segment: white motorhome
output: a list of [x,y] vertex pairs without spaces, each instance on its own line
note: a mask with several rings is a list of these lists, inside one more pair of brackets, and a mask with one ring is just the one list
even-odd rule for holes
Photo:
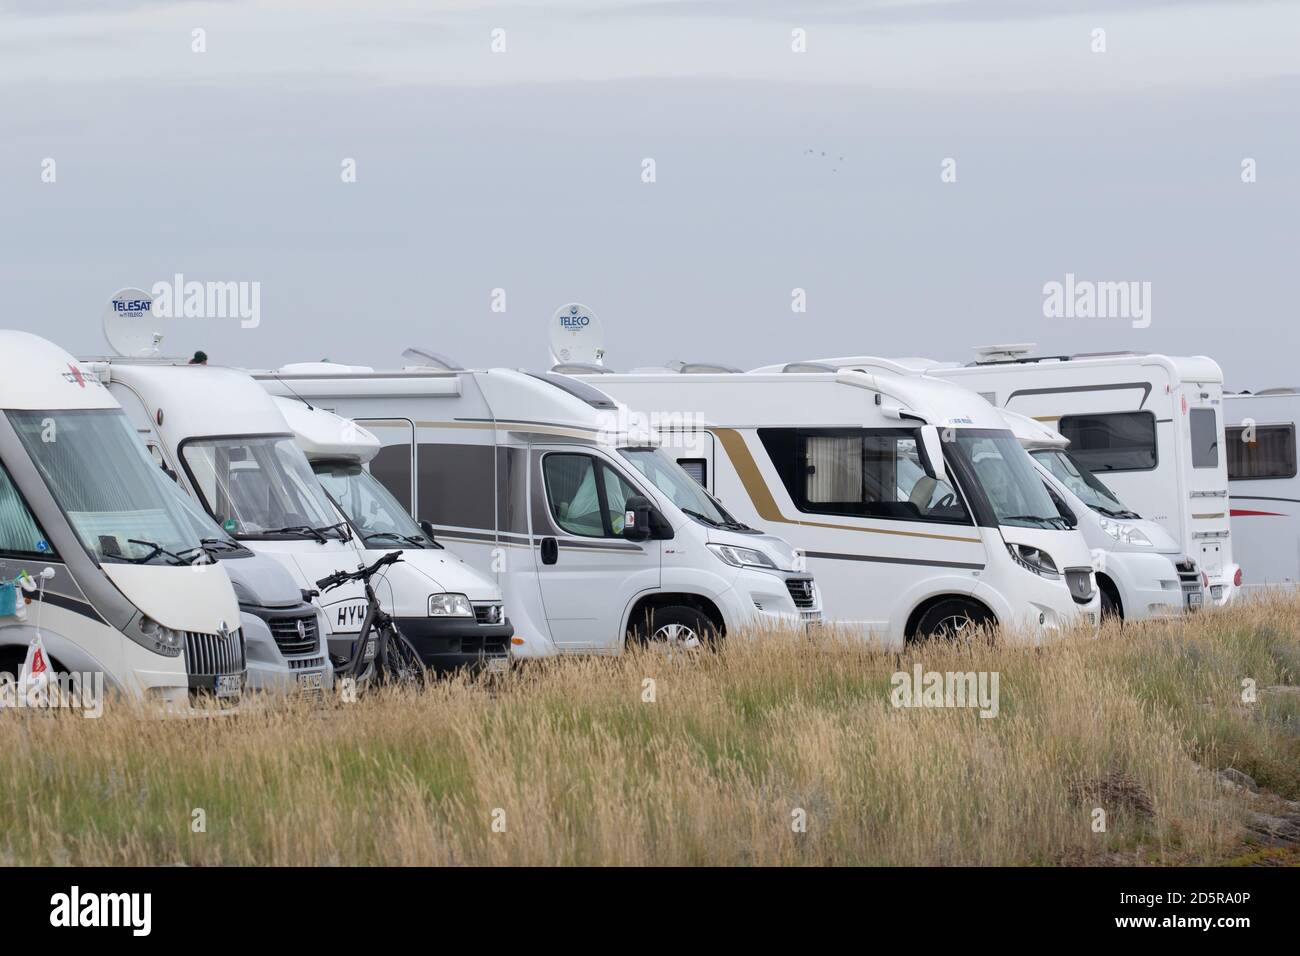
[[1180,546],[1164,529],[1127,508],[1119,497],[1070,453],[1067,439],[1048,425],[1017,413],[1002,411],[1009,427],[1033,459],[1049,489],[1082,533],[1087,544],[1103,557],[1096,573],[1103,615],[1129,620],[1168,616],[1199,608],[1203,602],[1202,579],[1194,563],[1183,554]]
[[[496,583],[437,542],[365,467],[380,452],[381,444],[371,432],[349,420],[296,399],[274,398],[329,497],[349,521],[367,566],[397,548],[404,551],[402,574],[414,573],[423,576],[416,587],[391,587],[391,609],[404,636],[414,645],[424,663],[439,672],[461,669],[496,671],[508,668],[513,628],[505,613],[501,592]],[[393,585],[393,569],[389,569],[389,586]]]
[[[235,699],[243,692],[245,657],[237,599],[223,565],[207,560],[188,502],[174,484],[153,464],[119,404],[94,376],[62,349],[25,331],[1,331],[0,344],[0,578],[10,581],[23,571],[37,576],[47,567],[53,570],[42,599],[40,629],[53,669],[74,674],[103,674],[106,687],[175,709],[186,709],[195,694]],[[32,639],[34,623],[14,615],[0,618],[0,672],[17,673]]]
[[1182,357],[1127,352],[1030,357],[1031,345],[980,348],[975,362],[964,365],[917,358],[896,359],[856,356],[814,360],[833,367],[925,374],[951,381],[980,394],[993,405],[1049,423],[1070,441],[1071,454],[1123,498],[1136,512],[1164,527],[1204,574],[1212,604],[1225,604],[1242,584],[1242,571],[1233,558],[1229,518],[1228,483],[1222,414],[1222,371],[1214,361],[1204,356]]
[[1226,432],[1225,442],[1231,507],[1230,511],[1235,556],[1244,568],[1248,588],[1284,586],[1293,587],[1300,584],[1300,479],[1297,472],[1296,422],[1300,420],[1300,388],[1271,388],[1258,391],[1225,394],[1223,403]]
[[811,576],[796,569],[796,555],[786,542],[740,525],[655,448],[652,436],[627,434],[618,430],[619,408],[607,395],[565,377],[500,369],[469,371],[445,362],[386,372],[323,364],[289,367],[255,376],[272,394],[304,400],[357,421],[384,444],[369,468],[414,515],[479,569],[496,576],[505,594],[515,627],[514,652],[524,658],[569,653],[618,653],[629,636],[690,646],[764,622],[800,624],[820,619],[819,598]]
[[1090,549],[1057,511],[1029,459],[998,412],[977,396],[942,380],[798,366],[740,374],[699,363],[669,370],[578,375],[641,414],[660,430],[672,456],[742,521],[788,538],[806,557],[832,622],[897,647],[911,639],[953,633],[968,624],[999,625],[1031,640],[1099,616]]
[[[152,423],[148,438],[163,463],[225,531],[252,551],[275,558],[293,575],[300,590],[314,591],[316,581],[337,570],[355,570],[368,550],[355,537],[350,522],[333,504],[297,443],[296,436],[273,399],[244,372],[228,368],[188,365],[181,360],[116,358],[91,365],[116,396],[135,409],[137,422]],[[473,615],[454,600],[481,585],[477,576],[442,571],[436,580],[455,589],[450,597],[439,589],[432,575],[423,570],[418,548],[374,581],[377,596],[420,650],[415,632],[430,618]],[[338,663],[350,659],[368,607],[360,585],[348,585],[315,597],[324,615],[329,652]],[[499,590],[480,592],[480,599],[501,604]],[[325,649],[308,652],[309,670],[325,655]],[[436,653],[425,662],[437,668]]]

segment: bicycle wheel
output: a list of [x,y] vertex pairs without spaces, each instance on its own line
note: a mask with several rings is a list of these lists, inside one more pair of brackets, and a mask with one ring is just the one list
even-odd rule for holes
[[427,672],[414,646],[394,627],[389,627],[387,640],[383,642],[383,661],[382,674],[384,682],[419,686],[423,685],[427,677]]

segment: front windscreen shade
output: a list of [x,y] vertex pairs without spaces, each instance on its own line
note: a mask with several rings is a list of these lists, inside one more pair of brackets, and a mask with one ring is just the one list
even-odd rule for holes
[[1059,420],[1058,431],[1070,441],[1070,450],[1079,462],[1093,472],[1151,470],[1157,465],[1156,422],[1153,413],[1144,411],[1085,415],[1066,415]]
[[1297,473],[1295,425],[1281,425],[1262,425],[1251,427],[1228,427],[1226,439],[1228,476],[1230,480],[1293,478]]

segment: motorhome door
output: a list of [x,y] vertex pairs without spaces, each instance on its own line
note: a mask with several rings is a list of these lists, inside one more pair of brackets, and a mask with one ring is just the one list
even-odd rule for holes
[[662,545],[658,539],[635,543],[622,537],[626,499],[643,492],[626,471],[587,446],[534,446],[532,454],[532,536],[534,559],[551,639],[561,650],[618,649],[623,639],[624,613],[636,595],[659,587]]

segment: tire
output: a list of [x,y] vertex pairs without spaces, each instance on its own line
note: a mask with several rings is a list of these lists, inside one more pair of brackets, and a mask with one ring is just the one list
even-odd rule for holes
[[395,627],[389,632],[384,657],[381,679],[383,683],[420,687],[425,684],[427,673],[416,649]]
[[914,641],[936,640],[957,641],[982,633],[981,628],[991,629],[996,626],[996,619],[982,606],[960,599],[953,598],[941,600],[932,606],[920,617],[912,637]]
[[652,608],[633,626],[632,633],[635,640],[643,646],[660,649],[671,655],[682,652],[691,653],[713,645],[717,637],[716,627],[704,613],[692,607],[681,605]]
[[1113,619],[1122,621],[1124,617],[1120,603],[1109,587],[1100,587],[1100,615],[1102,621]]

